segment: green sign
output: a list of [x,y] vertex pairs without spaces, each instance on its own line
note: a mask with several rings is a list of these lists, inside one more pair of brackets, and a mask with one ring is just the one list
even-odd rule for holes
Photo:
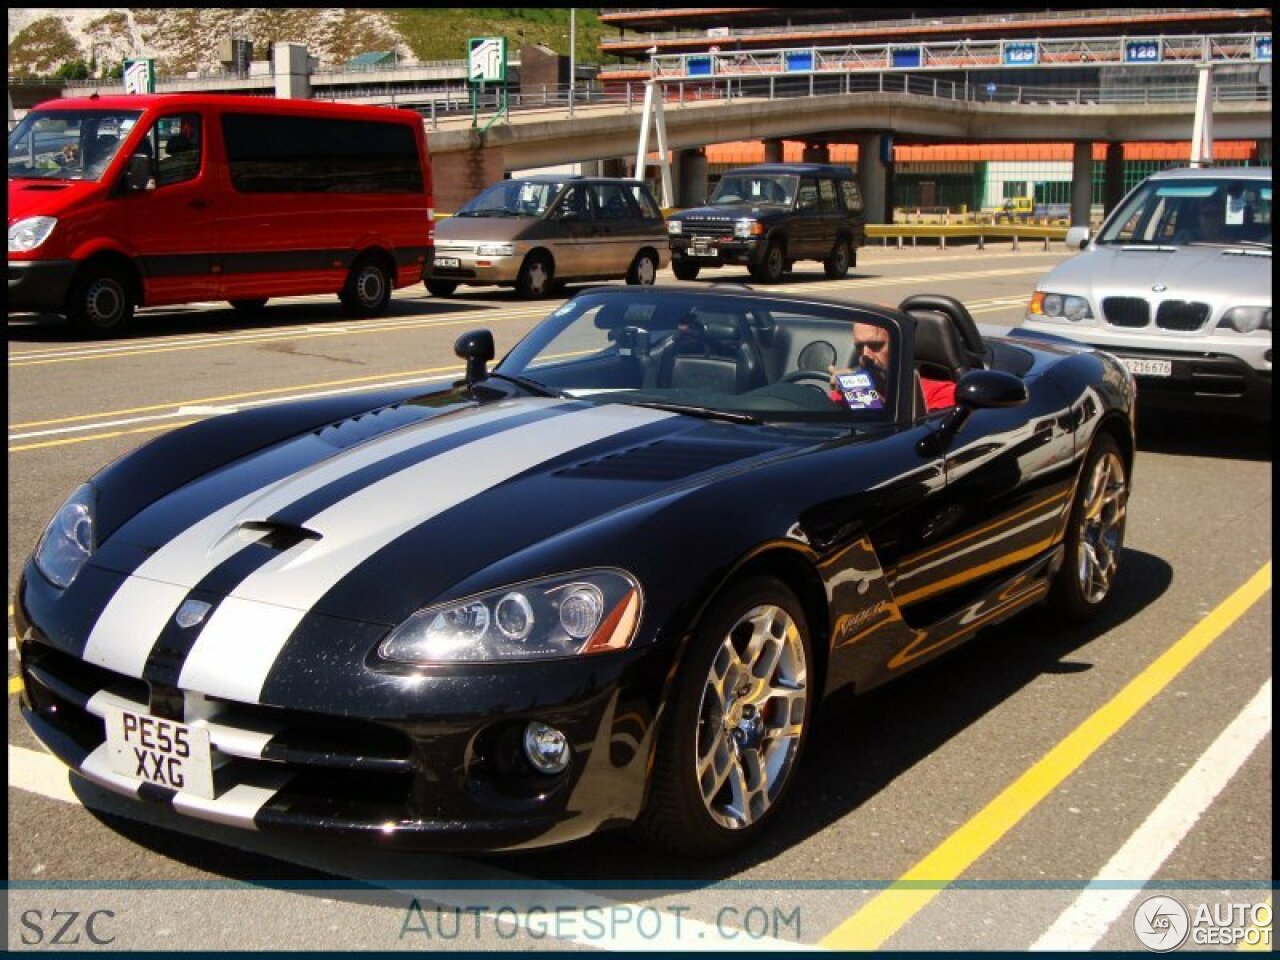
[[147,94],[156,92],[154,59],[126,59],[124,63],[123,77],[125,94]]
[[506,83],[507,42],[504,37],[485,37],[483,38],[469,38],[468,43],[468,79],[473,83]]

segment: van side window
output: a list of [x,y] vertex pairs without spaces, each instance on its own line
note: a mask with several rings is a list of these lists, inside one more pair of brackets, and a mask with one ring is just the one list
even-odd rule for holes
[[834,181],[830,179],[823,178],[818,181],[819,193],[819,209],[825,213],[833,213],[838,211],[838,206]]
[[851,180],[841,180],[840,186],[845,209],[851,212],[857,212],[862,210],[862,201],[859,190],[855,182]]
[[158,118],[146,142],[156,161],[156,187],[162,187],[188,181],[199,175],[202,159],[202,142],[201,117],[197,114],[181,114]]
[[818,205],[818,192],[816,182],[809,178],[805,178],[800,181],[795,209],[799,211],[816,210]]
[[560,200],[555,215],[557,219],[565,219],[568,213],[572,219],[583,221],[592,221],[596,219],[596,213],[593,195],[582,184],[575,184],[565,190]]
[[647,188],[640,184],[636,184],[630,187],[632,196],[638,205],[644,219],[662,219],[661,210]]
[[597,209],[601,220],[606,221],[636,220],[636,214],[623,187],[617,184],[593,184],[590,188],[595,195]]

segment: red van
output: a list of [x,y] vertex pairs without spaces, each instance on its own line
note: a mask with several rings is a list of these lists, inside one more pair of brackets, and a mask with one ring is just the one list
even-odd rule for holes
[[113,335],[128,327],[136,307],[221,299],[244,311],[259,311],[270,297],[336,292],[349,314],[365,317],[384,313],[393,290],[427,279],[433,262],[434,233],[429,155],[420,115],[406,110],[259,97],[218,95],[128,95],[61,99],[36,106],[9,135],[8,311],[62,313],[86,334]]

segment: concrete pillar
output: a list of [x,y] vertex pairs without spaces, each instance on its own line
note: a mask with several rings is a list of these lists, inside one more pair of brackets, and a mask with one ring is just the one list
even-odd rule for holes
[[708,191],[708,166],[705,151],[700,148],[677,150],[673,167],[673,189],[675,205],[681,208],[701,206],[706,202]]
[[764,162],[769,163],[779,163],[784,162],[784,142],[780,139],[768,139],[763,141],[764,153]]
[[825,164],[830,162],[830,150],[829,145],[822,143],[810,143],[805,146],[802,155],[803,162],[810,163],[821,163]]
[[1090,141],[1075,142],[1073,151],[1072,184],[1070,207],[1070,226],[1088,226],[1090,222],[1090,212],[1092,196],[1093,146]]
[[1109,213],[1119,204],[1125,194],[1124,177],[1123,144],[1112,142],[1107,144],[1104,174],[1104,216]]
[[477,130],[473,132],[469,149],[436,152],[432,154],[433,195],[435,210],[451,214],[486,187],[504,179],[505,159],[501,146],[487,146]]
[[622,178],[628,176],[628,167],[626,158],[606,158],[600,161],[600,176]]
[[275,97],[282,98],[309,99],[311,95],[309,58],[306,45],[284,42],[279,42],[274,45],[273,55],[275,90]]
[[1272,140],[1269,138],[1257,140],[1257,165],[1262,166],[1272,166]]
[[585,160],[578,163],[579,171],[584,176],[596,177],[605,175],[601,171],[603,161],[599,160]]
[[857,174],[867,223],[891,223],[892,212],[889,208],[888,183],[888,172],[881,156],[884,134],[863,134],[857,138],[858,153]]

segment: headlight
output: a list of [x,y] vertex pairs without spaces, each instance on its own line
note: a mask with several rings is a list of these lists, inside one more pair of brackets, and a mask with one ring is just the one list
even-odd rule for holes
[[735,220],[734,229],[734,237],[741,239],[745,239],[763,234],[763,226],[757,221],[749,219]]
[[1040,291],[1033,294],[1029,309],[1029,315],[1054,319],[1063,319],[1074,322],[1093,318],[1088,300],[1083,297]]
[[667,221],[667,228],[669,235],[682,235],[682,222],[678,221]]
[[23,219],[10,226],[8,230],[8,252],[26,252],[36,249],[49,237],[57,223],[57,218],[40,216]]
[[477,246],[476,253],[479,256],[512,256],[514,253],[514,244],[510,243],[482,243]]
[[393,631],[379,646],[378,655],[385,660],[415,664],[554,659],[627,648],[633,638],[640,618],[641,595],[638,583],[627,573],[614,569],[595,569],[522,583],[418,611]]
[[80,486],[62,506],[46,528],[37,546],[34,556],[35,564],[42,574],[58,587],[64,589],[70,585],[95,549],[95,516],[93,490],[88,484]]
[[1260,329],[1268,331],[1272,330],[1271,323],[1271,307],[1237,307],[1227,311],[1218,324],[1219,329],[1233,329],[1241,333],[1248,334]]

